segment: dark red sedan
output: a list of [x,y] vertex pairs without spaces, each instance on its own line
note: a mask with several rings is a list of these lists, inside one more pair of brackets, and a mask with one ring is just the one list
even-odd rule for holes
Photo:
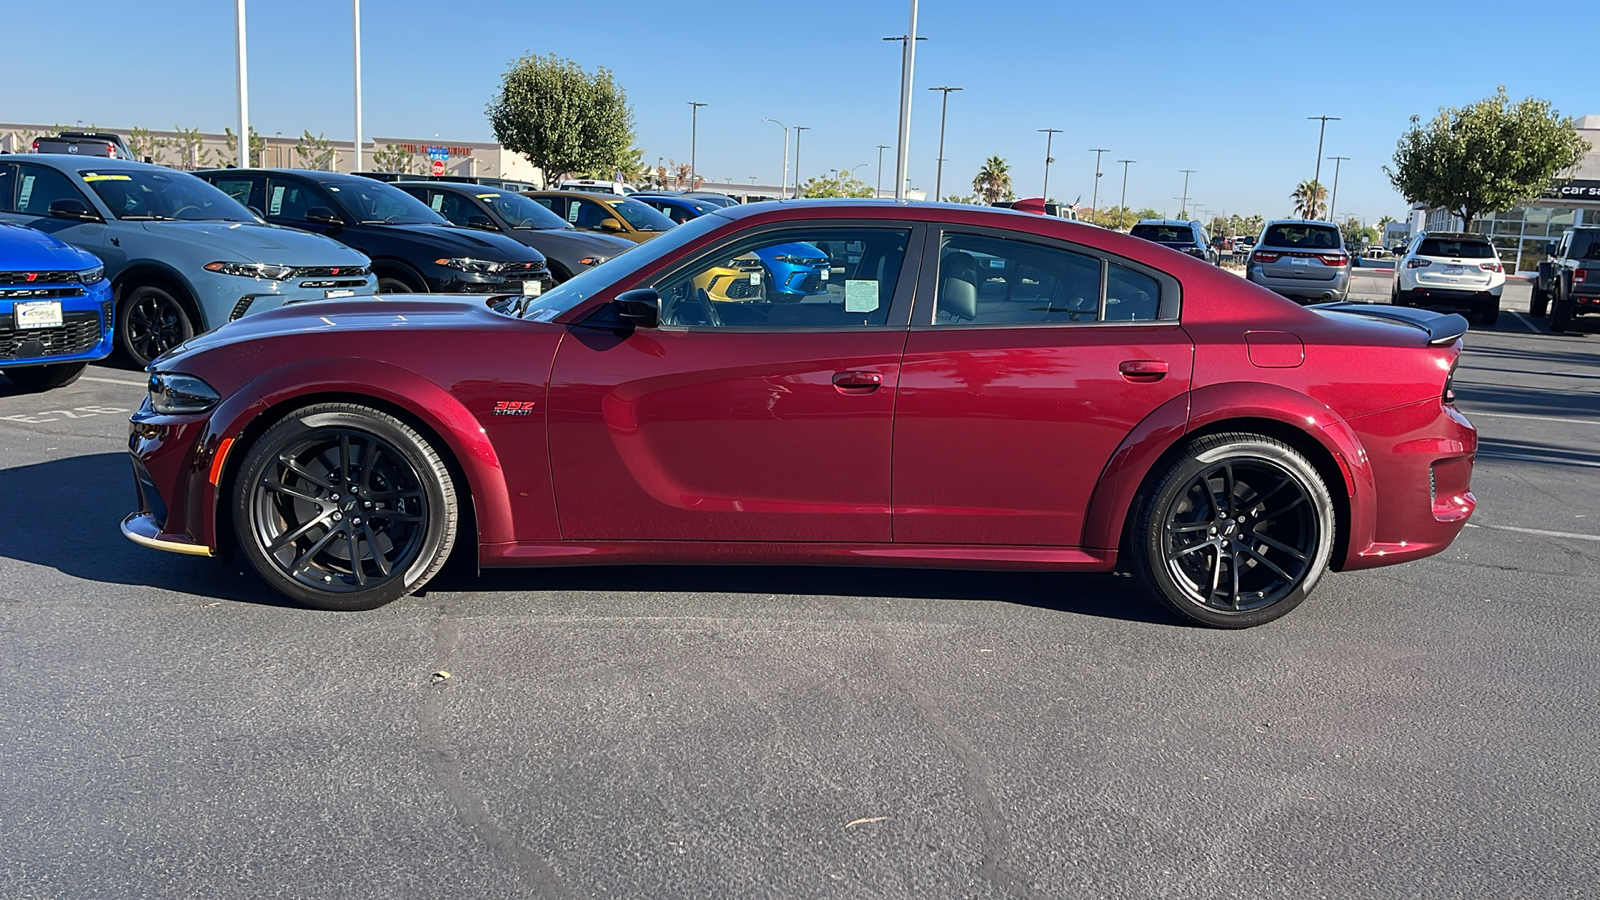
[[[1469,486],[1477,433],[1453,405],[1450,381],[1467,325],[1461,317],[1381,306],[1300,307],[1220,269],[1142,240],[1053,218],[985,208],[867,202],[768,203],[710,213],[539,296],[484,299],[406,295],[306,303],[246,318],[193,340],[153,363],[149,401],[133,417],[130,442],[140,507],[121,526],[131,540],[164,550],[231,557],[237,547],[273,587],[308,606],[340,610],[373,608],[422,588],[463,541],[483,566],[787,563],[1134,572],[1179,613],[1207,624],[1238,628],[1272,620],[1300,604],[1326,569],[1357,569],[1414,560],[1447,548],[1475,508]],[[827,256],[813,294],[779,290],[758,251],[776,245],[809,245]]]

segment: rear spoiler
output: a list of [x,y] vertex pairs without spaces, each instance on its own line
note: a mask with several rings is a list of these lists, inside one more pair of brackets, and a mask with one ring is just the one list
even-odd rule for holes
[[1348,302],[1333,302],[1313,305],[1307,308],[1320,311],[1338,312],[1409,325],[1428,333],[1428,345],[1439,345],[1450,344],[1464,336],[1469,331],[1469,322],[1462,316],[1454,313],[1444,314],[1421,309],[1380,304]]

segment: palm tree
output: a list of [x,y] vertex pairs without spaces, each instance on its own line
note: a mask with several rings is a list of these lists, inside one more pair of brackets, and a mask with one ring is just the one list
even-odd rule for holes
[[972,182],[974,190],[985,204],[992,205],[996,202],[1013,197],[1011,177],[1008,164],[1004,159],[997,156],[990,156]]
[[1325,206],[1324,202],[1327,196],[1326,188],[1316,181],[1310,180],[1300,183],[1290,196],[1294,203],[1294,213],[1296,217],[1306,219],[1320,219]]

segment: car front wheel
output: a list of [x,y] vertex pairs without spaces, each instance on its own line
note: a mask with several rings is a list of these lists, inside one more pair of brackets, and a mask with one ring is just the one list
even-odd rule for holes
[[31,392],[41,392],[69,385],[75,382],[84,372],[88,364],[84,362],[74,363],[50,364],[5,369],[5,374],[19,389]]
[[334,611],[373,609],[420,589],[442,568],[454,543],[459,517],[457,498],[445,463],[429,441],[410,426],[381,411],[349,403],[323,403],[295,411],[269,429],[252,445],[241,467],[234,509],[235,530],[242,550],[260,576],[279,592],[307,606]]
[[116,337],[121,348],[133,364],[142,369],[158,356],[194,336],[195,326],[183,304],[166,288],[153,285],[144,285],[130,289],[126,298],[118,307]]
[[1290,612],[1307,597],[1329,564],[1335,532],[1335,518],[1331,496],[1317,471],[1301,454],[1285,443],[1259,435],[1229,432],[1193,440],[1157,478],[1137,510],[1130,541],[1135,571],[1164,603],[1185,618],[1213,627],[1244,628],[1269,622]]

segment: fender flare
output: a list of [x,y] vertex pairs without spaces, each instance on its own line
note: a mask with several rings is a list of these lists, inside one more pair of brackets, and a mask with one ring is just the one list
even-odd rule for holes
[[[465,476],[477,523],[479,543],[514,541],[513,515],[502,464],[478,420],[447,391],[416,373],[388,363],[352,357],[326,357],[287,365],[253,377],[250,387],[255,395],[252,402],[218,408],[231,413],[225,423],[214,415],[199,445],[208,457],[223,438],[238,438],[267,412],[303,398],[342,396],[355,403],[366,397],[402,411],[433,432],[444,445],[441,449]],[[236,456],[231,449],[225,462],[224,480],[235,473],[246,449],[241,446]],[[215,496],[209,507],[212,517],[220,513]]]
[[200,293],[192,282],[176,268],[163,260],[145,257],[128,262],[119,268],[115,276],[111,277],[114,305],[119,312],[125,300],[125,293],[130,284],[143,284],[152,274],[177,286],[183,293],[178,300],[189,308],[189,312],[195,316],[196,333],[210,330],[214,326],[207,321],[206,314],[199,301]]
[[[1140,422],[1113,454],[1094,492],[1085,521],[1083,546],[1089,549],[1116,550],[1139,488],[1160,460],[1185,437],[1231,420],[1267,420],[1316,442],[1333,460],[1344,483],[1328,485],[1331,494],[1342,488],[1348,501],[1347,548],[1363,548],[1372,542],[1376,523],[1375,476],[1363,445],[1350,425],[1321,402],[1288,388],[1269,384],[1232,382],[1205,386],[1166,403]],[[1180,426],[1175,423],[1181,412],[1188,420]],[[1335,560],[1336,568],[1345,561]]]

